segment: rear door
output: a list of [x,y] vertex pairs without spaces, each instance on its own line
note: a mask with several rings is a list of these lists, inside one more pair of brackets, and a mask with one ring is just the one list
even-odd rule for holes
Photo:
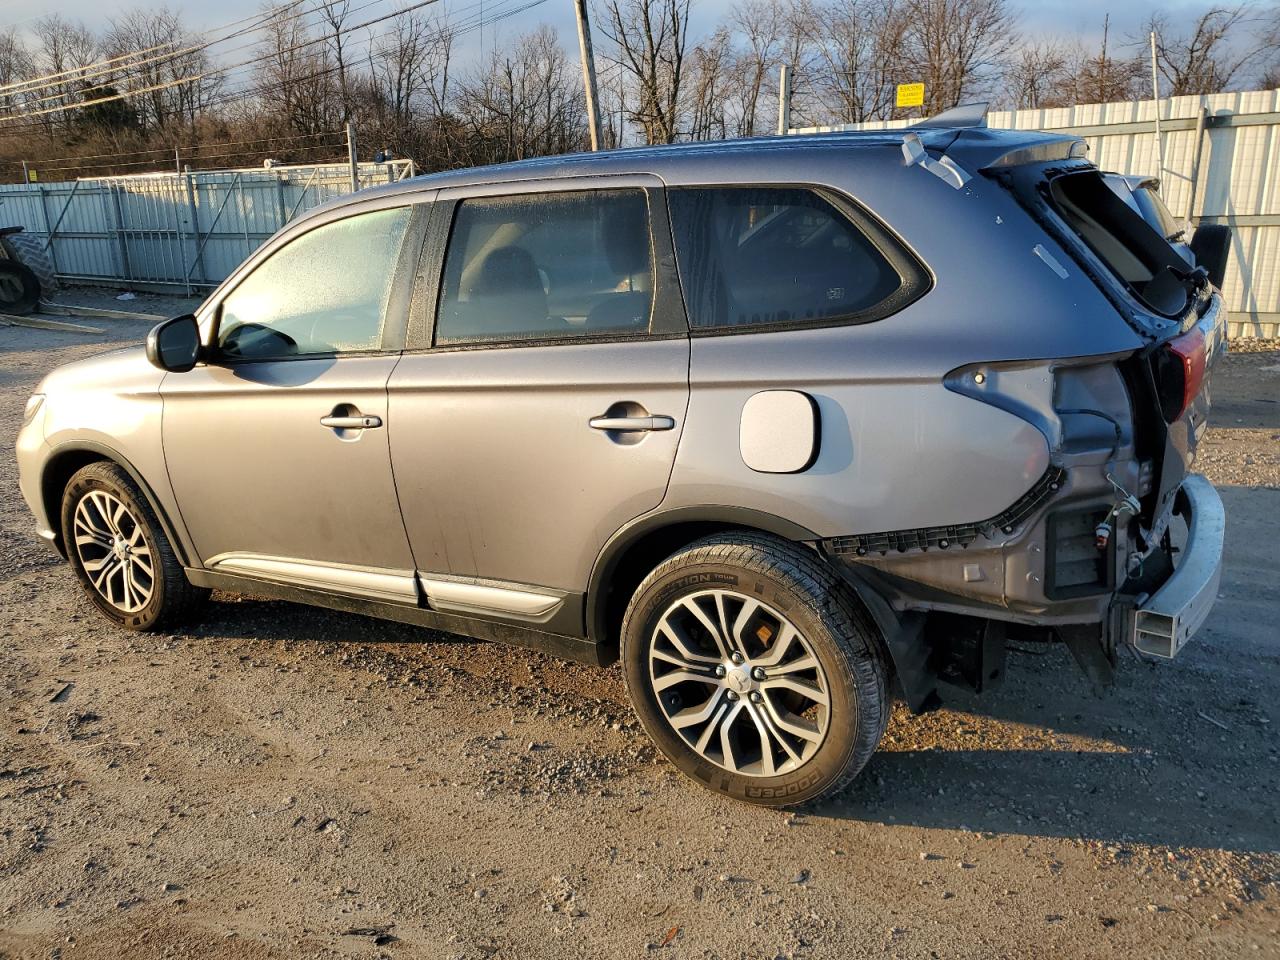
[[409,347],[388,383],[392,462],[404,520],[428,602],[436,609],[533,621],[570,632],[582,629],[580,606],[591,568],[606,539],[626,522],[658,505],[665,494],[687,408],[689,351],[686,320],[676,284],[662,192],[654,177],[555,181],[554,185],[502,184],[440,192],[424,253],[424,264],[412,314]]

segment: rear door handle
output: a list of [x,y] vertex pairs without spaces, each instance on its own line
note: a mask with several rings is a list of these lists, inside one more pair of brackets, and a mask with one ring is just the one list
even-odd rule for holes
[[377,428],[382,426],[382,421],[380,417],[369,415],[336,416],[330,415],[320,418],[320,424],[325,427],[333,429],[360,429]]
[[650,416],[620,417],[600,416],[592,418],[588,423],[592,428],[605,431],[630,432],[655,431],[662,431],[674,429],[675,423],[674,418],[663,415],[650,415]]

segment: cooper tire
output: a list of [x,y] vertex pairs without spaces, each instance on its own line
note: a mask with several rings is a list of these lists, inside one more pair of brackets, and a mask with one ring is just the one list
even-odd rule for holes
[[[627,690],[641,722],[663,754],[685,774],[713,790],[742,801],[776,807],[796,805],[842,789],[861,771],[882,739],[890,711],[887,662],[879,634],[857,597],[816,554],[798,545],[763,534],[745,533],[710,536],[674,553],[647,576],[631,600],[622,625],[621,656]],[[717,702],[708,722],[729,716],[738,705],[736,727],[708,734],[705,725],[681,726],[711,708],[701,700],[706,689]],[[713,630],[719,609],[720,638],[743,649],[726,658]],[[664,702],[673,689],[691,701]],[[816,666],[803,670],[805,653],[811,653]],[[684,617],[687,609],[694,613],[677,626],[671,617]],[[793,637],[779,654],[783,635]],[[691,667],[668,666],[689,659]],[[686,681],[670,671],[697,677]],[[768,742],[772,760],[763,757]],[[679,649],[669,642],[679,635]]]
[[89,464],[72,476],[64,491],[61,514],[62,536],[73,571],[90,598],[108,619],[126,629],[137,631],[160,631],[191,619],[206,601],[210,591],[192,586],[145,494],[127,471],[113,462],[101,461]]

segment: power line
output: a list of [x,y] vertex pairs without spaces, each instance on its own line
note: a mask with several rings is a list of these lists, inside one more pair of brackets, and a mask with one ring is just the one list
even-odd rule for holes
[[[174,146],[154,147],[103,154],[49,158],[39,162],[46,164],[67,161],[93,159],[106,159],[152,153],[164,153],[172,156]],[[324,131],[316,133],[273,137],[267,137],[236,141],[214,141],[219,146],[227,146],[275,141],[298,140],[330,135],[342,136],[342,131]],[[196,149],[199,145],[193,145],[187,149]]]
[[[0,93],[14,93],[31,92],[23,89],[32,87],[40,89],[57,85],[45,82],[70,77],[77,79],[88,79],[111,72],[110,64],[173,46],[177,41],[175,40],[80,66],[34,78],[29,78],[0,86]],[[130,67],[139,66],[155,60],[173,58],[208,47],[251,31],[269,22],[278,15],[306,1],[304,0],[289,0],[289,2],[265,12],[259,12],[209,29],[214,31],[227,29],[249,21],[259,21],[252,26],[224,37],[126,65]]]
[[[330,39],[326,36],[306,41],[284,50],[277,50],[227,68],[209,70],[130,91],[90,100],[33,111],[21,111],[6,119],[25,119],[85,108],[186,84],[210,77],[229,69],[237,69],[258,63],[322,42],[326,42]],[[368,27],[406,14],[420,8],[436,3],[441,0],[420,0],[397,11],[345,28],[337,33],[343,34]]]
[[[163,162],[157,159],[126,162],[108,162],[91,164],[51,167],[33,163],[32,168],[44,173],[54,172],[147,166],[156,167]],[[263,153],[268,151],[241,150],[221,153],[184,157],[184,163],[193,164],[205,161],[223,159],[234,157],[243,157],[247,154]],[[318,150],[335,151],[343,148],[342,142],[337,142],[289,148],[286,152],[295,154],[313,152]],[[347,163],[346,157],[335,158],[335,163]],[[172,173],[172,170],[157,170],[158,173]]]
[[[547,0],[530,0],[518,6],[492,13],[488,16],[474,16],[460,26],[447,25],[436,31],[437,35],[449,32],[456,37],[504,20],[541,5]],[[258,89],[251,88],[209,98],[201,107],[206,110],[251,97],[262,92]],[[338,71],[342,65],[335,65],[293,78],[291,82],[298,83],[320,78]],[[43,126],[39,121],[22,124],[6,124],[0,119],[0,132],[15,133],[25,129],[38,129]],[[386,60],[392,55],[392,51],[373,52],[372,45],[379,38],[371,35],[367,42],[366,56],[371,62],[376,55]],[[413,6],[381,18],[377,22],[401,15],[419,7],[429,5],[437,0],[426,0]],[[256,60],[224,68],[210,75],[225,74],[252,65]],[[483,2],[469,4],[462,9],[483,9]],[[344,34],[368,25],[362,24],[342,30]],[[108,99],[124,99],[141,91],[132,92]],[[327,35],[314,42],[323,42],[333,38]],[[79,104],[78,106],[87,106],[92,104]]]
[[[486,17],[474,17],[464,26],[455,28],[447,26],[436,31],[437,36],[449,31],[453,37],[458,37],[517,15],[544,3],[547,0],[531,0],[519,6],[499,12]],[[259,94],[261,90],[250,88],[213,97],[207,104],[208,108]],[[336,64],[307,74],[291,78],[292,82],[299,83],[323,77],[336,72],[342,67]],[[365,57],[371,60],[376,56],[386,60],[394,55],[391,51],[373,52],[372,45],[377,38],[370,37],[366,46]],[[484,8],[483,0],[471,4],[465,9]],[[226,69],[228,73],[241,69],[248,64],[241,64]]]
[[[149,92],[153,88],[145,88],[94,100],[47,110],[15,114],[8,118],[0,118],[0,132],[16,132],[26,129],[38,129],[42,126],[40,122],[14,123],[5,120],[17,121],[123,99]],[[206,77],[222,76],[302,47],[329,41],[333,36],[327,35],[306,42],[284,51],[274,51],[267,55],[195,76],[167,82],[156,87],[172,87]],[[468,26],[450,31],[455,37],[511,17],[540,5],[547,0],[531,0],[523,5],[481,18],[474,18]],[[440,0],[421,0],[419,2],[392,13],[343,29],[339,34],[344,34],[409,13],[416,9],[436,3]],[[206,109],[254,95],[261,91],[248,89],[210,98],[201,106]],[[345,65],[334,65],[290,79],[295,84],[335,73]],[[371,59],[374,55],[371,46],[375,38],[369,37],[370,50],[365,53]],[[390,56],[390,51],[379,54],[384,59]],[[484,5],[472,3],[472,7]],[[437,34],[445,32],[443,27]]]
[[[202,52],[218,44],[268,28],[277,28],[317,13],[323,18],[325,11],[351,0],[326,0],[308,9],[299,11],[286,17],[268,17],[261,22],[227,36],[162,55],[123,64],[118,78],[109,70],[97,72],[93,77],[76,78],[85,81],[87,91],[126,83],[131,79],[129,71],[147,64],[157,63],[156,70],[168,66],[182,57],[195,52]],[[26,93],[39,93],[43,89],[56,91],[24,102],[24,106],[62,100],[66,97],[65,91],[54,90],[61,84],[49,84]],[[260,38],[218,52],[225,56],[256,48],[261,42]],[[384,2],[384,0],[370,0],[359,5],[345,9],[346,16]],[[213,76],[224,69],[215,66],[199,76]],[[125,90],[120,95],[126,97],[147,92],[146,90]],[[322,20],[303,25],[305,29],[321,26],[328,21]],[[307,43],[329,41],[333,35],[326,34]],[[282,11],[306,0],[294,0],[278,9]],[[88,81],[101,78],[104,82],[95,84]],[[67,108],[72,109],[83,104],[69,104]],[[185,82],[180,78],[177,82]]]
[[[227,36],[160,55],[124,64],[118,69],[123,72],[118,81],[124,82],[129,79],[128,71],[157,62],[159,67],[167,66],[184,56],[204,51],[217,44],[267,28],[281,26],[323,11],[350,0],[327,0],[314,7],[284,17],[270,15],[261,21]],[[100,89],[116,83],[115,70],[107,69],[95,72],[92,76],[81,75],[74,78],[84,83],[86,90]],[[63,83],[51,83],[26,91],[18,91],[19,94],[39,93],[45,90],[56,91],[27,101],[26,106],[65,99],[66,90],[55,90]],[[261,41],[255,40],[220,52],[230,54],[253,48]],[[276,9],[280,13],[306,0],[294,0]],[[353,10],[363,10],[384,0],[370,0]],[[123,97],[146,92],[146,90],[124,91]],[[34,115],[32,110],[17,116]],[[74,108],[80,104],[70,104],[67,108]],[[103,80],[99,83],[92,83],[93,80]],[[80,71],[66,71],[73,74]]]

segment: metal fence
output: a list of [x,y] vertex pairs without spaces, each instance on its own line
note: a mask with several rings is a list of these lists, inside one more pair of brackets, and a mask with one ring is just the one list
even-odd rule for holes
[[[1192,224],[1225,223],[1233,230],[1232,253],[1224,283],[1231,336],[1280,337],[1280,90],[1269,90],[995,113],[987,115],[990,127],[1070,132],[1086,138],[1092,161],[1104,170],[1130,174],[1160,175],[1160,165],[1156,131],[1157,109],[1164,151],[1161,194],[1172,211]],[[900,127],[911,121],[892,121],[851,126],[792,129],[792,133]]]
[[[0,185],[0,225],[22,225],[27,233],[43,243],[57,275],[67,281],[113,283],[139,288],[182,289],[189,293],[217,285],[257,247],[300,212],[352,191],[352,170],[346,163],[205,172],[165,173],[77,180],[67,182]],[[360,188],[402,179],[413,174],[411,160],[359,164],[358,175]]]

